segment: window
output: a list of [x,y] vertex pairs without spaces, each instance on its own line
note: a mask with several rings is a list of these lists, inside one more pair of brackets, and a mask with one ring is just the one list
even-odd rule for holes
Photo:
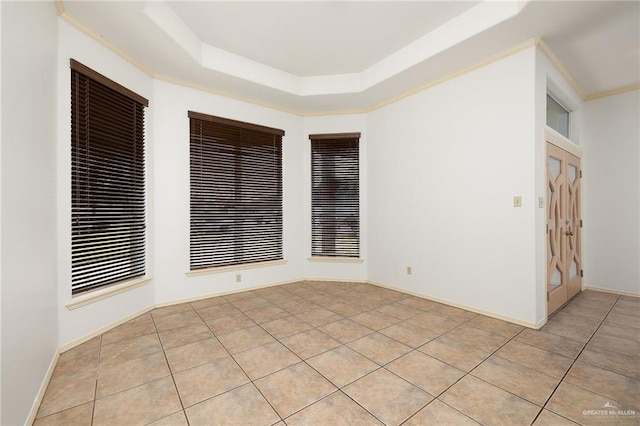
[[569,118],[570,114],[568,110],[566,109],[551,96],[547,93],[547,116],[546,121],[548,126],[555,130],[569,139]]
[[145,185],[144,144],[144,107],[149,105],[147,100],[72,59],[71,64],[71,134],[72,168],[71,172],[72,192],[72,295],[145,275]]
[[282,231],[283,227],[282,198],[282,137],[285,131],[193,112],[189,112],[190,130],[190,270],[277,260],[283,259]]
[[311,145],[312,189],[312,256],[353,257],[359,257],[359,237],[360,233],[359,202],[359,143],[360,133],[348,133],[346,134],[322,134],[310,135]]

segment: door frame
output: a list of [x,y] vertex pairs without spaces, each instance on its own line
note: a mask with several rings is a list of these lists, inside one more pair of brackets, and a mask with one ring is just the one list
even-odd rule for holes
[[[547,166],[547,156],[548,158],[547,142],[579,158],[581,165],[581,170],[584,170],[583,152],[582,148],[565,137],[550,127],[546,126],[544,133],[544,149],[543,176],[545,176],[544,204],[545,214],[545,220],[543,229],[541,230],[544,235],[545,246],[544,247],[544,283],[545,323],[548,319],[550,313],[547,299],[548,285],[547,279],[548,275],[548,263],[547,252],[548,236],[546,230],[546,223],[547,210],[549,203],[546,186]],[[584,263],[584,238],[581,238],[581,251],[583,263]],[[579,199],[582,216],[584,215],[583,195]],[[580,292],[585,290],[584,278],[581,283],[581,287]],[[584,194],[584,180],[581,183],[581,194]]]

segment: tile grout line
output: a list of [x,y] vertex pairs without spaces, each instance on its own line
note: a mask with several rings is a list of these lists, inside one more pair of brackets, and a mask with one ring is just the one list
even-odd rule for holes
[[[589,343],[604,323],[604,322],[615,306],[619,300],[620,296],[618,295],[615,300],[615,301],[611,306],[600,322],[598,326],[594,331],[577,355],[576,355],[571,364],[567,369],[562,377],[558,383],[548,397],[544,403],[542,409],[534,419],[533,422],[535,422],[542,412],[547,406],[550,401],[551,400],[562,383],[565,383],[565,379],[583,352],[587,347]],[[547,410],[564,418],[567,418],[561,414],[551,410]],[[563,309],[568,305],[568,303],[561,308]],[[569,419],[567,420],[574,421]]]
[[[187,425],[190,425],[190,422],[186,414],[186,412],[182,398],[176,384],[173,370],[172,369],[167,357],[165,348],[160,337],[160,333],[157,327],[154,316],[152,314],[151,317],[152,321],[157,334],[158,334],[158,338],[165,361],[169,370],[172,381],[177,395],[178,395],[178,399],[182,408],[181,412],[182,412],[184,417],[187,422]],[[156,420],[160,420],[165,417],[160,418]],[[171,416],[176,413],[172,413]]]

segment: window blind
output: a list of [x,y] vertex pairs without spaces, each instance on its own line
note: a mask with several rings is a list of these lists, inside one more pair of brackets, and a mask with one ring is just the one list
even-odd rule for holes
[[190,111],[188,115],[190,122],[190,270],[276,260],[283,259],[282,231],[283,227],[282,197],[282,130],[231,120]]
[[71,59],[71,110],[72,254],[72,294],[76,294],[129,279],[145,275],[145,179],[144,150],[144,107],[148,105],[148,101],[100,74]]
[[312,200],[312,256],[353,257],[359,257],[360,251],[359,176],[359,143],[360,133],[348,133],[344,134],[328,134],[310,135],[311,144]]

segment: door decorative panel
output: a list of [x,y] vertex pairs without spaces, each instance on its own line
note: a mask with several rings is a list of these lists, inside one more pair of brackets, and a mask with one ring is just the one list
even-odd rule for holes
[[549,315],[564,305],[567,301],[581,290],[582,284],[581,232],[580,165],[580,159],[552,144],[547,143],[547,261],[547,289],[548,301],[547,310]]

